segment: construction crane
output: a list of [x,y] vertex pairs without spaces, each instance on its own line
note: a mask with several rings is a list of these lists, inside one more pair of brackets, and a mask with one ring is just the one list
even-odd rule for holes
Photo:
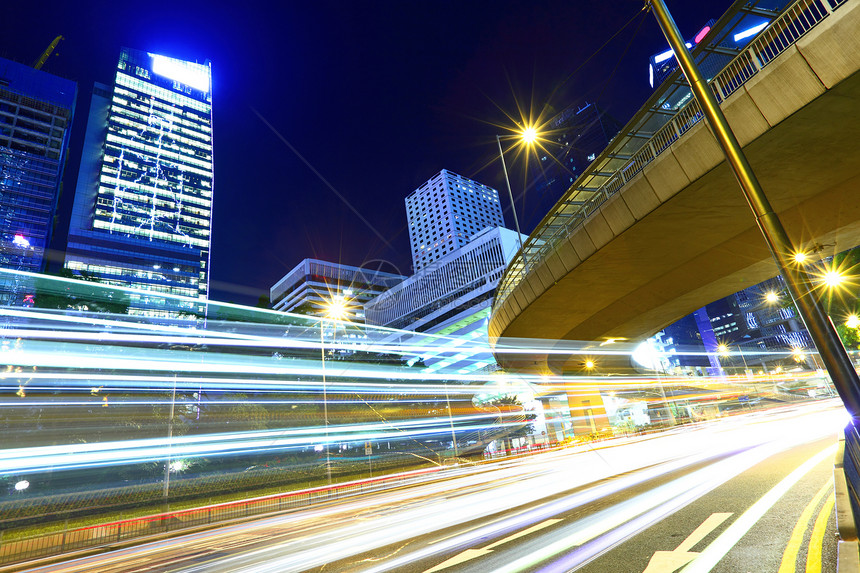
[[32,67],[37,70],[40,70],[44,64],[58,45],[60,41],[64,39],[64,38],[61,34],[54,39],[41,56],[33,65]]

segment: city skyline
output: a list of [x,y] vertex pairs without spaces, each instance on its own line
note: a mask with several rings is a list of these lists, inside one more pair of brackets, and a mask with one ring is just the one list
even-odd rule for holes
[[[213,214],[212,299],[252,303],[301,259],[313,257],[356,265],[379,259],[392,263],[382,270],[411,274],[403,196],[444,167],[498,189],[504,185],[494,136],[520,116],[516,106],[533,107],[536,116],[545,101],[558,110],[580,99],[595,102],[623,122],[648,95],[647,57],[665,46],[658,29],[632,4],[627,12],[599,6],[570,7],[558,2],[538,8],[508,2],[499,10],[484,3],[465,7],[445,2],[403,8],[393,4],[366,9],[337,3],[298,7],[280,7],[235,15],[219,9],[204,13],[179,5],[165,18],[157,5],[139,15],[124,5],[109,9],[96,2],[77,10],[58,4],[45,11],[17,5],[11,14],[19,24],[0,46],[0,54],[21,61],[37,58],[57,32],[67,36],[44,70],[78,81],[81,94],[88,94],[94,81],[109,82],[119,47],[127,45],[181,59],[213,62],[214,129],[220,142],[215,154],[216,199]],[[88,100],[81,96],[65,181],[67,191],[76,179]],[[714,2],[712,8],[676,6],[676,19],[689,32],[726,7]],[[71,199],[68,190],[62,198],[54,249],[64,249]],[[507,150],[518,208],[522,208],[522,162]],[[616,31],[632,22],[581,70],[571,74]],[[360,171],[375,162],[376,177],[364,177]],[[505,218],[510,227],[510,206],[502,199]]]

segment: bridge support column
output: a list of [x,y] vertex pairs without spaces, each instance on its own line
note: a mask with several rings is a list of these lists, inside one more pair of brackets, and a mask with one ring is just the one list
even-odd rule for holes
[[601,431],[610,427],[603,399],[599,392],[588,393],[572,392],[567,394],[568,405],[573,423],[573,432],[575,436],[596,435]]
[[645,0],[646,6],[651,8],[721,148],[736,177],[789,291],[846,408],[854,419],[860,417],[860,379],[831,321],[816,300],[811,288],[812,282],[800,249],[794,248],[778,216],[773,210],[739,143],[721,110],[714,94],[694,62],[676,25],[663,0]]

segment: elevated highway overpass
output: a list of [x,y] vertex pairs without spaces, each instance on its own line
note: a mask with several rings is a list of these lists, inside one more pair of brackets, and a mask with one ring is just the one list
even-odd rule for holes
[[[741,191],[688,88],[676,71],[536,228],[501,280],[489,326],[490,336],[565,340],[640,339],[648,336],[706,304],[778,274]],[[860,2],[850,0],[834,5],[803,0],[793,3],[712,80],[712,86],[763,187],[796,245],[823,244],[837,252],[860,244],[860,77]],[[578,370],[581,357],[513,356],[499,353],[500,362],[528,370],[564,372]],[[742,3],[736,3],[701,43],[715,45],[742,22]],[[709,56],[705,47],[694,52],[700,61]]]

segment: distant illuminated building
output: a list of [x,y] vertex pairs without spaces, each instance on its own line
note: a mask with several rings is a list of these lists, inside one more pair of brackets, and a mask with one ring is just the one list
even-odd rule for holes
[[[813,348],[811,337],[800,320],[787,292],[782,276],[778,276],[708,304],[668,326],[656,336],[653,342],[665,352],[688,350],[702,350],[707,354],[697,353],[686,354],[677,352],[669,359],[670,366],[711,375],[718,374],[722,366],[749,367],[739,352],[748,352],[750,356],[758,357],[754,365],[758,368],[766,369],[784,359],[784,355],[794,348]],[[720,345],[726,345],[731,351],[730,356],[718,358]],[[779,293],[773,303],[767,300],[767,293]]]
[[405,198],[410,241],[414,271],[417,272],[450,253],[466,245],[474,235],[488,227],[505,226],[497,190],[444,169]]
[[[70,227],[65,267],[77,273],[84,272],[107,283],[151,291],[152,295],[132,295],[129,313],[156,316],[173,316],[196,312],[208,295],[213,189],[213,155],[210,62],[200,64],[126,48],[122,49],[113,86],[95,84]],[[193,300],[167,303],[160,293],[187,296]]]
[[[77,88],[76,83],[0,57],[0,267],[31,272],[44,272],[47,261],[46,254],[51,235],[62,179],[75,105]],[[9,304],[21,304],[26,293],[14,293],[14,284],[0,284],[0,301]]]
[[425,364],[433,370],[449,366],[464,369],[463,373],[483,368],[496,369],[495,359],[488,351],[477,354],[462,353],[452,349],[462,342],[483,343],[485,349],[488,338],[487,325],[490,311],[500,277],[518,249],[517,232],[500,227],[486,229],[473,238],[466,246],[446,255],[371,301],[365,307],[367,323],[392,328],[445,336],[453,340],[451,344],[439,344],[437,349],[428,352],[422,357]]
[[526,195],[528,210],[523,215],[523,230],[534,228],[551,210],[593,160],[601,153],[620,130],[622,126],[594,103],[586,103],[582,105],[572,105],[560,112],[542,127],[541,145],[537,147],[537,161],[530,159],[531,175],[529,179],[531,186]]
[[[716,76],[734,57],[743,48],[756,36],[767,27],[771,20],[764,15],[766,10],[760,7],[762,14],[757,16],[751,15],[746,15],[746,21],[750,23],[748,27],[721,38],[717,38],[718,43],[708,58],[698,62],[703,75],[709,80]],[[674,54],[670,48],[653,55],[649,59],[649,82],[652,88],[661,85],[678,67]],[[686,47],[691,51],[707,36],[715,22],[712,18],[698,31],[694,37],[686,41]]]
[[325,316],[330,303],[337,301],[342,303],[347,314],[346,320],[361,323],[365,322],[364,305],[386,290],[402,282],[407,277],[397,274],[314,259],[305,259],[270,288],[270,301],[274,310],[293,313]]
[[518,248],[516,232],[500,227],[483,230],[464,247],[445,256],[384,293],[367,305],[368,323],[393,328],[419,332],[436,333],[440,330],[479,310],[490,308],[497,284],[504,270]]

